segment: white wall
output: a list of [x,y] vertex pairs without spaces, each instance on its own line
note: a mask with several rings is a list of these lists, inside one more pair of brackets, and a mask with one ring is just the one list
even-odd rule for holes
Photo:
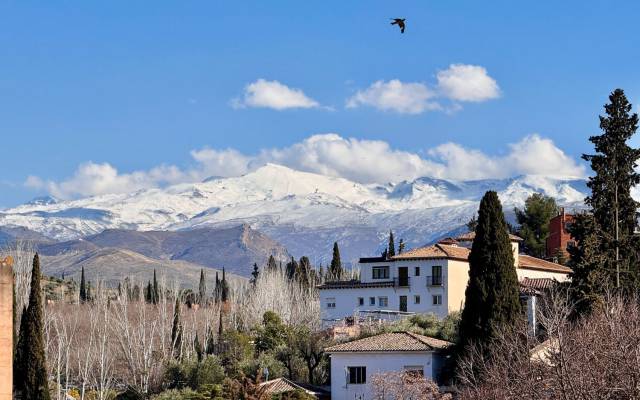
[[[425,377],[432,379],[440,367],[439,356],[431,352],[392,352],[387,353],[333,353],[330,355],[331,361],[331,388],[332,400],[352,400],[356,399],[371,400],[372,398],[371,377],[377,373],[395,371],[402,371],[405,366],[422,366],[424,371]],[[360,385],[347,384],[345,372],[345,368],[351,366],[366,366],[366,384]]]
[[[443,318],[448,314],[446,293],[447,275],[447,264],[452,261],[442,260],[398,261],[391,263],[361,264],[362,282],[385,282],[392,281],[397,275],[397,267],[408,267],[409,277],[409,287],[356,288],[342,289],[320,289],[321,310],[323,319],[337,319],[352,316],[355,312],[365,310],[385,310],[400,311],[400,296],[407,296],[407,312],[422,313],[433,313]],[[391,264],[389,280],[371,280],[371,265],[388,265]],[[432,265],[442,266],[443,282],[445,286],[441,287],[427,285],[427,277],[432,275]],[[381,296],[388,297],[388,307],[380,307],[377,298]],[[433,305],[433,295],[442,295],[442,305]],[[326,306],[330,298],[335,299],[336,307],[332,309]],[[372,296],[376,298],[376,304],[371,306],[368,299]],[[358,297],[364,297],[364,306],[358,306]],[[415,266],[420,267],[420,276],[415,276]],[[415,304],[415,295],[420,295],[420,304]]]

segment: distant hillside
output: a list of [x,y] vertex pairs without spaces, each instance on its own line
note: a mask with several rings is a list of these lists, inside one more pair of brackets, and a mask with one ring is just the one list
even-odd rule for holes
[[[110,286],[114,286],[127,277],[138,283],[145,283],[152,279],[154,268],[159,275],[163,274],[166,278],[167,284],[171,285],[177,281],[181,287],[197,288],[202,266],[179,260],[156,260],[129,250],[110,248],[100,248],[91,251],[61,254],[53,256],[41,256],[41,263],[44,274],[59,278],[64,276],[65,280],[73,279],[76,283],[80,281],[81,267],[85,268],[86,279],[94,282],[101,280]],[[216,271],[221,275],[221,270],[206,268],[207,286],[213,289]],[[228,279],[244,279],[228,273]]]
[[[40,245],[39,250],[43,256],[56,256],[61,260],[76,260],[81,263],[84,258],[98,257],[103,261],[105,254],[99,250],[107,249],[127,250],[129,255],[136,254],[159,263],[170,261],[183,261],[187,264],[199,265],[219,269],[225,267],[228,272],[243,276],[249,276],[254,263],[265,265],[270,254],[279,260],[286,260],[290,257],[287,249],[269,237],[243,224],[229,228],[205,228],[186,231],[151,231],[145,232],[116,229],[110,229],[98,234],[75,240],[52,244]],[[122,258],[121,254],[115,261],[129,269],[139,265],[128,258]],[[93,261],[97,265],[99,261]]]

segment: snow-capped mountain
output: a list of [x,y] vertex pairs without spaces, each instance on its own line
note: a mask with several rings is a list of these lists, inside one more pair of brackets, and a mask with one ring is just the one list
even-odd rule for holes
[[67,201],[50,198],[40,199],[0,212],[0,226],[20,226],[58,240],[68,240],[102,232],[106,229],[153,230],[190,230],[196,228],[234,226],[244,223],[265,233],[284,245],[294,256],[309,255],[313,261],[326,263],[334,240],[340,243],[344,259],[348,261],[377,252],[391,228],[411,246],[424,244],[461,227],[476,211],[479,200],[486,190],[497,190],[506,211],[521,205],[531,193],[540,192],[556,198],[561,205],[580,205],[587,191],[584,180],[554,178],[542,176],[522,176],[506,179],[457,182],[426,177],[388,185],[366,185],[339,178],[297,171],[279,165],[269,164],[242,177],[224,178],[213,177],[199,183],[176,185],[160,189],[147,189],[128,194],[112,194]]

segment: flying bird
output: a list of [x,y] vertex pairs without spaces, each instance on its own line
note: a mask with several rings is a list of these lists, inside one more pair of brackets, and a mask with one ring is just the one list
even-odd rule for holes
[[392,19],[391,25],[398,25],[398,26],[400,29],[401,33],[404,33],[405,29],[405,20],[407,19],[393,18]]

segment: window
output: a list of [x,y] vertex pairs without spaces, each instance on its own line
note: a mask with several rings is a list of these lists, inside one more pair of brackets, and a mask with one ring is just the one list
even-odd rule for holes
[[414,295],[414,304],[420,304],[420,300],[421,301],[420,295]]
[[387,266],[380,266],[376,267],[372,267],[372,279],[388,279],[389,277],[389,267]]
[[369,300],[370,300],[369,304],[372,306],[375,306],[376,302],[376,301],[375,297],[370,297]]
[[347,367],[348,374],[347,381],[349,384],[366,384],[366,366],[359,366],[357,367]]
[[335,298],[327,298],[326,301],[327,308],[336,308],[336,303]]
[[386,297],[379,297],[378,299],[378,303],[380,307],[388,307],[388,298]]
[[420,276],[420,267],[416,266],[415,268],[415,272],[414,275],[416,276]]
[[432,296],[433,300],[433,305],[441,305],[442,303],[442,295],[434,295]]
[[433,265],[435,266],[432,266],[432,271],[431,282],[427,282],[433,286],[441,286],[443,282],[442,275],[442,266],[437,265]]
[[424,371],[423,366],[404,366],[403,369],[404,372],[415,376],[424,376]]
[[358,304],[359,306],[363,306],[364,304],[364,298],[362,297],[358,297]]

